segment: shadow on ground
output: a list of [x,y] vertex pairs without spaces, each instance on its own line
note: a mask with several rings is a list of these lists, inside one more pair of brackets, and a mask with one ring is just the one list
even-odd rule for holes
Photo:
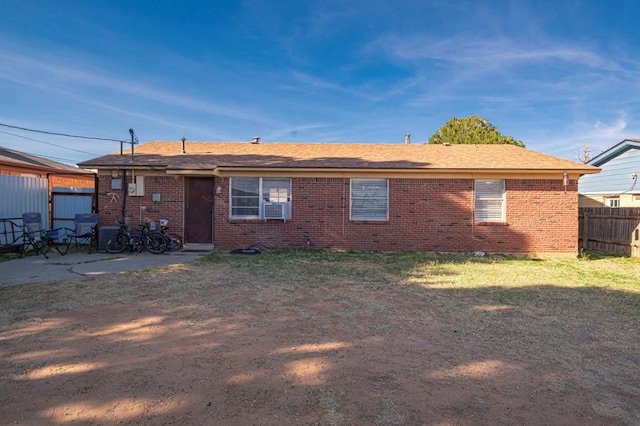
[[[0,343],[0,416],[8,424],[140,424],[378,424],[637,424],[640,420],[640,379],[636,372],[640,361],[640,299],[637,293],[590,287],[561,288],[541,273],[526,286],[514,287],[504,280],[506,275],[497,276],[495,284],[464,288],[456,283],[458,273],[446,262],[409,257],[394,263],[383,257],[367,260],[346,253],[342,260],[307,257],[270,259],[221,257],[147,272],[0,289],[2,304]],[[485,260],[487,269],[502,261]]]

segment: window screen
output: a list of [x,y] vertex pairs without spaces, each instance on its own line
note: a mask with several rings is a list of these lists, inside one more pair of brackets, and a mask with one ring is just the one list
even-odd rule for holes
[[388,179],[351,179],[351,220],[388,220]]
[[505,218],[504,199],[504,180],[475,180],[475,220],[482,222],[504,222]]
[[231,181],[231,216],[238,217],[259,217],[260,209],[260,201],[259,192],[260,178],[233,178]]

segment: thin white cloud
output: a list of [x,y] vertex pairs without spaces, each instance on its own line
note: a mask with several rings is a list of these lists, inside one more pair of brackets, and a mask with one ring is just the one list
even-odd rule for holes
[[598,120],[596,122],[584,125],[571,137],[577,149],[588,144],[594,154],[600,153],[609,147],[628,137],[629,137],[628,121],[626,112],[619,112],[618,117],[610,122],[606,122]]
[[87,88],[104,90],[120,93],[126,96],[137,97],[175,107],[236,119],[265,123],[270,122],[269,118],[262,116],[254,110],[235,108],[228,103],[218,104],[192,97],[181,95],[158,89],[141,81],[117,76],[108,73],[75,58],[57,56],[55,60],[44,55],[32,52],[26,53],[21,53],[4,48],[0,50],[0,78],[8,81],[26,86],[48,91],[63,91],[71,93],[87,93]]
[[396,82],[389,82],[388,86],[380,87],[374,86],[366,82],[356,85],[330,81],[307,73],[295,70],[289,70],[290,74],[297,84],[286,86],[291,90],[311,92],[316,91],[320,92],[324,91],[342,93],[365,101],[377,103],[392,97],[400,95],[420,86],[425,80],[421,77],[412,77],[400,79]]
[[[373,96],[367,91],[359,90],[323,79],[314,76],[310,74],[295,70],[290,70],[289,73],[298,83],[295,87],[296,91],[300,89],[310,91],[316,90],[323,91],[330,91],[343,93],[351,96],[371,101],[375,101],[379,99],[379,96]],[[289,86],[293,88],[295,86]]]
[[627,138],[632,137],[630,133],[638,132],[639,129],[631,129],[629,125],[628,112],[619,110],[615,116],[608,120],[600,119],[590,122],[581,122],[567,123],[565,127],[561,129],[556,128],[546,131],[544,135],[539,135],[530,139],[526,145],[540,151],[553,151],[566,157],[576,160],[576,155],[583,147],[588,145],[594,155],[599,153]]
[[317,123],[312,123],[294,124],[273,130],[265,135],[265,140],[282,141],[286,141],[290,140],[297,141],[301,138],[308,141],[309,134],[318,134],[319,130],[332,128],[336,126],[336,124],[327,122],[326,123],[321,122]]
[[494,69],[503,67],[555,61],[574,63],[593,68],[622,72],[626,70],[614,61],[582,46],[553,42],[519,42],[515,40],[506,38],[473,38],[466,36],[459,36],[443,39],[436,39],[429,37],[402,37],[395,35],[387,35],[379,38],[369,44],[364,50],[373,55],[382,52],[390,58],[419,63],[425,60],[431,60],[460,65]]

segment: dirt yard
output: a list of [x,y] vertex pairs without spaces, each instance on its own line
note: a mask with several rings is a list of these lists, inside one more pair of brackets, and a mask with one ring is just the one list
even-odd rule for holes
[[0,423],[30,425],[69,424],[232,425],[640,425],[640,264],[629,261],[544,261],[430,257],[419,255],[300,254],[268,251],[260,256],[213,255],[209,260],[148,271],[0,289]]

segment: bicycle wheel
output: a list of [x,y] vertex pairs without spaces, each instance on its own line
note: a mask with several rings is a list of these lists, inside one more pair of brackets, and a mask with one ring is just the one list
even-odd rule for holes
[[108,238],[105,244],[106,251],[109,253],[119,253],[125,250],[127,246],[128,240],[127,236],[120,232]]
[[156,254],[160,254],[166,251],[168,246],[165,237],[161,233],[157,232],[150,232],[145,235],[143,240],[145,248],[151,253]]
[[170,238],[171,242],[169,246],[169,250],[172,251],[178,251],[182,249],[183,247],[183,241],[181,236],[176,234],[167,234],[169,240]]
[[145,249],[145,245],[143,243],[143,238],[142,234],[138,233],[132,233],[130,240],[129,238],[128,248],[129,246],[129,251],[133,253],[139,253]]

